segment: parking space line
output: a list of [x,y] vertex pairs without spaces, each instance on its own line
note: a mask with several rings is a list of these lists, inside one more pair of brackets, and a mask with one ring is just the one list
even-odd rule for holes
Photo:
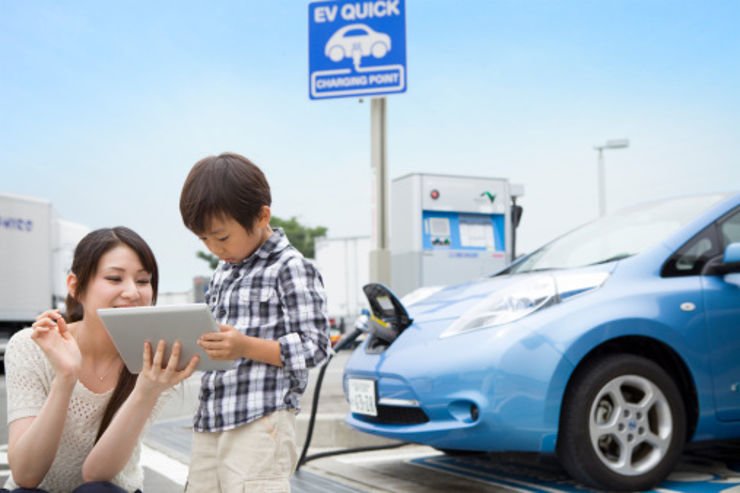
[[[187,481],[188,466],[160,452],[145,445],[142,445],[141,461],[145,469],[149,469],[156,472],[171,481],[183,487]],[[7,458],[7,444],[0,444],[0,485],[4,484],[5,480],[9,477],[9,468]]]
[[515,486],[506,481],[499,481],[489,477],[491,475],[481,475],[485,477],[479,477],[475,474],[471,474],[467,471],[458,471],[453,468],[444,467],[440,467],[437,465],[432,466],[422,461],[412,461],[411,463],[431,470],[442,471],[469,480],[477,481],[486,484],[499,486],[507,489],[508,490],[523,493],[531,493],[535,490],[529,489],[522,489]]
[[[538,466],[524,462],[518,465],[513,462],[499,463],[440,456],[435,457],[422,457],[411,460],[410,464],[455,475],[466,479],[524,492],[573,493],[583,491],[583,487],[579,486],[566,476],[546,466]],[[725,461],[729,460],[732,465],[717,459],[709,460],[702,457],[700,451],[693,454],[685,454],[681,462],[669,477],[654,489],[648,490],[649,493],[723,493],[740,493],[740,477],[736,463],[736,452],[726,455]]]
[[141,459],[146,468],[150,469],[156,472],[179,485],[184,486],[187,480],[188,469],[187,465],[164,454],[144,444],[142,447],[142,455]]
[[504,476],[480,469],[472,470],[465,467],[460,467],[445,461],[435,461],[433,457],[424,457],[412,461],[409,463],[419,466],[424,467],[431,470],[442,471],[470,480],[481,482],[485,484],[500,486],[509,490],[524,493],[558,493],[583,491],[570,486],[565,486],[565,488],[554,488]]
[[430,452],[427,450],[423,451],[411,451],[403,453],[390,454],[382,453],[368,454],[367,452],[363,453],[345,456],[339,456],[335,459],[336,461],[348,464],[357,464],[379,462],[406,461],[423,457],[431,457],[444,454],[440,453]]

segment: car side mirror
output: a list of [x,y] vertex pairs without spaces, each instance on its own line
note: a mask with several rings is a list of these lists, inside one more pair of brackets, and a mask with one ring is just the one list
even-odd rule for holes
[[725,249],[724,254],[720,257],[718,257],[709,263],[706,273],[710,275],[722,275],[740,273],[740,242],[736,242],[728,245]]
[[736,242],[728,245],[725,251],[723,259],[723,263],[728,264],[740,264],[740,242]]

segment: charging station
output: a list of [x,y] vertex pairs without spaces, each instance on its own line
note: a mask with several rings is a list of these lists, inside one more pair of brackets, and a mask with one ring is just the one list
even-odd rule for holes
[[390,238],[392,285],[394,292],[401,296],[421,287],[463,282],[494,273],[512,263],[515,227],[521,214],[521,208],[515,205],[516,198],[523,195],[523,186],[510,184],[507,179],[414,173],[394,179],[391,188],[391,233]]

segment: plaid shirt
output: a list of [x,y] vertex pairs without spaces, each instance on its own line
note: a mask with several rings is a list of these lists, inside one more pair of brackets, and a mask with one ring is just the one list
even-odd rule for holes
[[231,429],[281,409],[299,409],[299,399],[307,385],[308,369],[322,363],[327,357],[329,348],[328,323],[323,282],[319,273],[289,242],[281,229],[275,229],[270,237],[250,256],[238,264],[221,262],[213,274],[206,295],[206,300],[217,322],[230,325],[246,335],[279,341],[283,368],[243,358],[237,360],[235,368],[227,371],[206,371],[202,376],[199,407],[194,418],[194,430],[199,431],[221,431]]

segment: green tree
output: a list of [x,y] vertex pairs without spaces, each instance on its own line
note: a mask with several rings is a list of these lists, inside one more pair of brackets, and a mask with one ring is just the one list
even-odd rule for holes
[[[314,242],[315,238],[326,236],[327,228],[322,226],[311,228],[300,224],[295,216],[287,220],[272,215],[271,222],[271,227],[279,227],[283,229],[291,244],[307,258],[314,258],[315,254]],[[196,254],[197,258],[205,260],[209,265],[211,269],[215,269],[219,261],[217,257],[209,253],[199,250]]]
[[275,216],[271,217],[271,225],[274,227],[279,227],[283,229],[291,244],[303,254],[307,258],[315,258],[314,238],[325,236],[327,231],[327,227],[319,226],[312,228],[300,224],[295,216],[291,217],[288,221]]
[[206,252],[202,251],[197,251],[196,255],[197,257],[206,261],[211,269],[215,269],[217,267],[219,260],[216,256]]

